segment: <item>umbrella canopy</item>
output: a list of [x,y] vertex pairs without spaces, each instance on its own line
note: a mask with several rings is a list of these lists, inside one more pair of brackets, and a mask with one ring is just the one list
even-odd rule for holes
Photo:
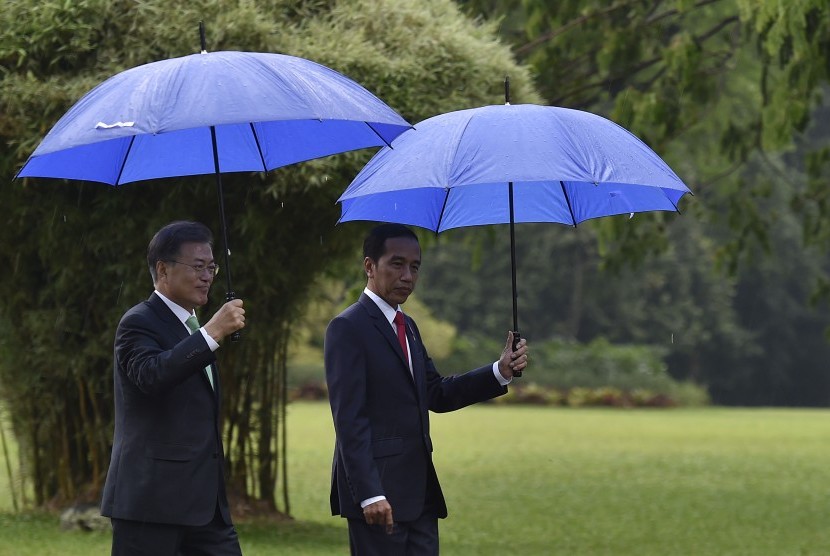
[[409,224],[440,232],[453,228],[510,222],[509,189],[511,183],[515,194],[514,222],[551,222],[574,225],[591,218],[656,210],[676,211],[679,198],[691,191],[657,154],[630,132],[603,117],[577,110],[539,105],[497,105],[453,112],[424,120],[374,156],[339,198],[342,208],[341,222],[355,220],[377,220]]
[[377,97],[344,75],[310,60],[280,54],[241,52],[206,52],[137,66],[109,78],[81,98],[52,128],[22,168],[16,177],[68,178],[118,185],[141,180],[216,173],[210,128],[214,128],[219,172],[265,171],[302,161],[362,148],[386,145],[411,126]]
[[115,75],[88,92],[53,127],[15,177],[61,178],[101,182],[115,186],[142,180],[214,173],[218,190],[228,299],[234,299],[230,268],[230,251],[224,207],[221,173],[266,171],[298,162],[362,148],[387,145],[411,125],[368,90],[338,72],[306,59],[271,53],[205,52],[204,28],[201,24],[202,53],[146,64]]
[[342,214],[339,221],[370,220],[408,224],[439,232],[458,227],[510,223],[513,290],[513,331],[518,333],[514,222],[554,222],[575,226],[586,219],[655,210],[676,211],[679,199],[690,191],[664,161],[637,137],[611,121],[588,112],[548,106],[506,104],[452,112],[422,121],[374,156],[339,198]]

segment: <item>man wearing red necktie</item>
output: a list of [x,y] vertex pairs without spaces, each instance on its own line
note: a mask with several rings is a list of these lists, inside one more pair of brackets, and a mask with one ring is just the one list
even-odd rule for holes
[[524,339],[513,352],[511,331],[499,360],[463,374],[443,377],[435,369],[415,323],[399,309],[414,290],[420,270],[421,252],[417,237],[408,227],[387,223],[374,228],[364,241],[364,268],[368,283],[358,301],[332,320],[327,329],[325,341],[325,366],[336,439],[332,476],[331,513],[348,519],[351,554],[360,555],[438,555],[438,520],[448,513],[433,464],[428,410],[444,413],[505,394],[515,371],[521,371],[527,366],[527,347]]

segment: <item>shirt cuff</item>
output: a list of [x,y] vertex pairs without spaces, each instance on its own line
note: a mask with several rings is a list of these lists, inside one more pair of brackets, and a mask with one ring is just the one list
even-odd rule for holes
[[219,348],[219,344],[205,331],[204,327],[200,327],[199,330],[206,341],[211,351],[215,351]]
[[505,379],[498,369],[498,361],[493,363],[493,372],[500,385],[505,386],[511,383],[512,379]]
[[386,496],[376,496],[367,499],[361,502],[361,508],[364,508],[369,505],[377,502],[382,500],[386,500]]

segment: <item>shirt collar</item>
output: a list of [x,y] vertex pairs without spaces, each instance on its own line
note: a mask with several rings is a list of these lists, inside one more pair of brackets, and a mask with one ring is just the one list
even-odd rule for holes
[[393,323],[397,311],[400,310],[400,305],[394,308],[367,287],[364,289],[364,293],[373,300],[378,307],[391,325]]
[[195,312],[189,312],[185,309],[179,305],[169,299],[157,290],[155,290],[155,294],[159,296],[161,299],[182,323],[186,325],[186,320],[191,316],[195,316]]

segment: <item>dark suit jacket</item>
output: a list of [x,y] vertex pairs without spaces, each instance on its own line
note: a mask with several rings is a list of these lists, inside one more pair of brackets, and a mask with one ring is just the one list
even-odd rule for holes
[[[223,478],[223,452],[219,422],[219,382],[215,367],[215,356],[201,334],[189,335],[187,329],[157,295],[153,294],[148,300],[133,307],[122,317],[116,332],[114,347],[115,430],[111,461],[103,493],[102,515],[120,519],[192,526],[205,525],[214,517],[218,502],[225,523],[231,524]],[[216,391],[211,388],[203,369],[211,364]]]
[[447,517],[446,505],[433,466],[428,410],[439,412],[451,411],[506,393],[507,388],[499,384],[492,371],[492,364],[458,376],[442,377],[435,369],[414,322],[406,316],[406,330],[411,353],[414,380],[393,329],[373,300],[363,293],[359,300],[330,322],[327,329],[324,348],[326,375],[336,434],[331,491],[331,508],[333,515],[363,519],[360,501],[383,494],[390,503],[395,521],[412,521],[420,516],[423,509],[429,475],[434,479],[432,498],[436,501],[438,517]]

